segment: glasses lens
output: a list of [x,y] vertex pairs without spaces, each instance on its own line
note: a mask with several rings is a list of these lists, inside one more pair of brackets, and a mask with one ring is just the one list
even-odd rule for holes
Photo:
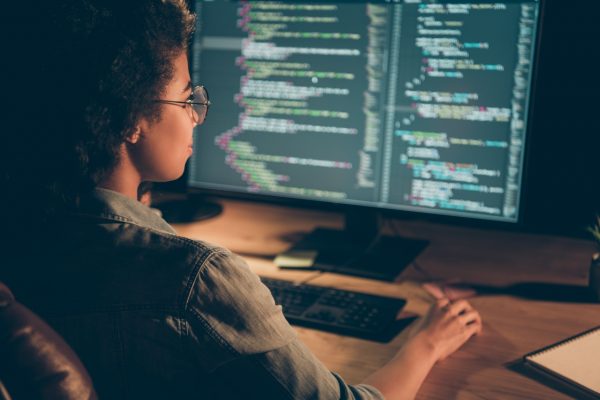
[[208,109],[210,103],[208,99],[208,94],[206,90],[203,86],[196,86],[193,91],[194,99],[193,110],[195,114],[196,119],[196,123],[199,124],[203,123],[206,117]]
[[193,93],[195,101],[202,103],[207,103],[209,99],[208,98],[208,94],[206,90],[203,86],[196,86],[193,91]]

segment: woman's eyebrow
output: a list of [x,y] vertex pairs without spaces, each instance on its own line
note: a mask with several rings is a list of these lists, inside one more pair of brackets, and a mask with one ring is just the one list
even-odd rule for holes
[[192,82],[190,81],[189,80],[185,87],[181,92],[182,93],[183,93],[191,89],[192,87]]

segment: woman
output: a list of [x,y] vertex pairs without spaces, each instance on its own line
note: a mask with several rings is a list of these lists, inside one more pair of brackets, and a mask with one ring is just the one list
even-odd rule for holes
[[269,293],[241,259],[223,248],[178,236],[169,225],[136,199],[139,185],[146,181],[166,181],[179,178],[193,149],[193,128],[204,121],[209,104],[204,89],[191,85],[186,52],[194,21],[182,0],[141,0],[133,2],[91,0],[66,2],[58,8],[55,4],[35,26],[39,36],[27,34],[41,41],[31,63],[46,101],[32,113],[15,114],[23,121],[9,148],[22,148],[27,140],[28,162],[18,162],[19,155],[8,154],[3,180],[12,189],[5,219],[13,222],[12,238],[5,247],[14,257],[1,270],[0,276],[22,301],[46,317],[74,348],[87,367],[101,398],[138,398],[377,399],[413,398],[434,363],[450,355],[482,328],[479,314],[465,301],[440,300],[422,321],[420,329],[390,362],[359,385],[349,386],[341,377],[328,371],[298,339]]

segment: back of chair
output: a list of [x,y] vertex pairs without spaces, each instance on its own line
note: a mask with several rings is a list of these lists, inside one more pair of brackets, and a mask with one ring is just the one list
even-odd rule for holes
[[9,289],[0,282],[0,399],[67,399],[97,399],[90,377],[78,357],[59,335],[40,318],[26,307],[15,300]]

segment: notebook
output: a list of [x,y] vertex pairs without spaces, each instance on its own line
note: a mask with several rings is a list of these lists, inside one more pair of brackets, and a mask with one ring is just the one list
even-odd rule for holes
[[591,395],[600,398],[600,326],[594,328],[524,356],[525,363],[533,367],[551,375],[565,382],[569,383]]

